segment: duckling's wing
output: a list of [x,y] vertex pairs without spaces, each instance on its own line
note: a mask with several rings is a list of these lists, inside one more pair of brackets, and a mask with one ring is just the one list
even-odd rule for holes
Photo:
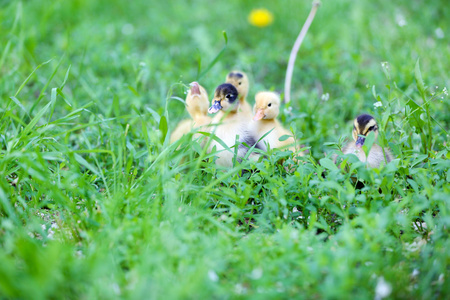
[[388,148],[384,148],[384,150],[386,158],[386,162],[388,163],[392,161],[394,159],[393,154],[392,154],[390,149]]
[[[258,149],[263,150],[262,146],[261,145],[249,131],[245,131],[243,132],[243,136],[239,138],[240,145],[239,143],[238,148],[238,161],[241,162],[242,158],[246,156],[249,149],[254,146]],[[249,157],[251,158],[249,159],[257,160],[258,157],[259,159],[260,154],[252,152]]]
[[248,147],[244,145],[244,143],[250,147],[256,146],[254,147],[261,150],[263,150],[263,147],[260,142],[258,142],[254,136],[249,131],[245,131],[243,136],[242,138],[241,136],[239,141],[242,143],[239,146],[239,150],[243,149],[243,148],[247,149],[246,153],[247,152],[249,148]]

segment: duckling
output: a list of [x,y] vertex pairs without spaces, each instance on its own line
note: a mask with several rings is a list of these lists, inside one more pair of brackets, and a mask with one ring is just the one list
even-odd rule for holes
[[240,71],[231,71],[226,77],[226,82],[231,84],[237,89],[239,97],[239,111],[245,115],[250,119],[252,114],[252,110],[250,104],[245,100],[248,94],[249,88],[249,81],[247,76],[244,72]]
[[189,132],[194,128],[197,128],[211,123],[211,118],[207,114],[209,103],[208,96],[206,90],[200,85],[196,82],[192,82],[190,85],[190,89],[186,97],[186,108],[188,112],[192,119],[186,119],[181,121],[177,126],[172,134],[170,138],[170,143],[172,143],[179,139],[185,134]]
[[[250,125],[251,120],[245,117],[246,116],[238,112],[240,102],[238,99],[238,90],[232,84],[226,83],[220,85],[216,88],[214,97],[212,101],[212,105],[208,111],[210,114],[218,113],[212,120],[211,124],[216,124],[215,126],[211,126],[211,131],[229,147],[232,147],[236,142],[236,136],[240,136],[238,142],[245,143],[250,147],[256,144],[256,148],[261,149],[260,145],[258,145]],[[219,166],[232,167],[233,165],[233,158],[234,154],[229,151],[225,151],[223,145],[212,139],[208,150],[210,153],[214,146],[215,146],[217,150],[224,150],[219,153],[216,162]],[[238,155],[238,159],[240,159],[246,155],[248,149],[244,144],[239,144],[237,153]]]
[[[280,107],[280,99],[277,93],[271,92],[258,92],[255,97],[255,103],[254,108],[255,114],[253,118],[257,141],[268,132],[272,130],[269,134],[264,137],[262,141],[265,144],[270,145],[270,148],[284,148],[295,152],[296,149],[295,144],[295,140],[292,136],[292,133],[284,128],[276,118],[278,116]],[[279,138],[284,135],[289,135],[289,138],[283,141],[279,141]],[[304,155],[301,152],[300,155]]]
[[353,131],[352,133],[354,141],[349,143],[343,148],[342,152],[345,154],[349,154],[351,153],[356,155],[360,161],[365,162],[372,168],[379,168],[381,164],[388,163],[394,159],[389,149],[385,148],[384,149],[377,144],[373,144],[371,148],[367,158],[366,157],[365,153],[361,148],[364,144],[365,140],[365,136],[370,132],[374,132],[375,136],[375,141],[378,135],[378,126],[376,120],[372,116],[367,114],[364,114],[357,117],[354,121]]

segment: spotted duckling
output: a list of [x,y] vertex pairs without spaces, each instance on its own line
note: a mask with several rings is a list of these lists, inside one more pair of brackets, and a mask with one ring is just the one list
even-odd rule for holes
[[246,100],[249,90],[249,83],[248,76],[244,72],[240,71],[231,71],[226,77],[226,83],[230,83],[236,88],[238,92],[239,104],[240,104],[239,108],[239,112],[244,114],[250,119],[252,115],[252,110],[250,104]]
[[[212,121],[211,131],[229,147],[236,145],[236,137],[239,136],[238,142],[245,143],[250,147],[256,144],[255,148],[262,149],[256,142],[255,135],[250,125],[251,120],[244,115],[237,112],[241,102],[238,99],[238,90],[232,84],[226,83],[220,85],[216,88],[214,97],[212,101],[212,105],[207,112],[212,114],[217,113]],[[219,151],[216,163],[221,166],[229,167],[233,167],[233,161],[234,153],[224,149],[223,145],[212,139],[208,149],[210,153],[214,146]],[[237,154],[239,160],[247,154],[248,147],[240,143]],[[251,158],[257,158],[253,154]]]
[[190,85],[190,89],[187,94],[186,99],[186,108],[191,118],[183,120],[179,123],[173,132],[170,139],[170,143],[172,143],[179,139],[185,134],[190,132],[194,128],[198,128],[202,126],[207,125],[211,123],[211,118],[207,115],[209,104],[209,99],[206,90],[200,85],[196,82],[192,82]]
[[351,153],[356,155],[360,161],[365,162],[372,168],[378,168],[386,163],[388,163],[393,160],[393,156],[388,148],[383,148],[378,145],[374,143],[371,148],[367,158],[366,157],[365,152],[361,149],[365,141],[365,136],[367,136],[370,132],[374,132],[375,136],[375,141],[378,135],[378,126],[376,120],[372,116],[367,114],[364,114],[357,117],[354,121],[353,131],[352,133],[354,141],[349,143],[343,148],[342,152],[345,154],[349,154]]

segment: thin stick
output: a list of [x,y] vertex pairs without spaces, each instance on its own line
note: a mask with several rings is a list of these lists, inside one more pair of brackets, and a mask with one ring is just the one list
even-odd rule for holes
[[285,89],[284,102],[286,103],[290,102],[291,83],[294,67],[295,62],[298,51],[309,28],[315,16],[317,10],[320,5],[321,4],[319,0],[313,0],[312,8],[297,38],[290,54],[286,75],[285,85]]

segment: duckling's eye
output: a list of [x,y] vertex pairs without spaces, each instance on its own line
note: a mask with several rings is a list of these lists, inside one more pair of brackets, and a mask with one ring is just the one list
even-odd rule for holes
[[373,131],[375,129],[375,125],[370,127],[369,127],[368,131]]
[[228,100],[231,96],[231,94],[228,94],[225,96]]
[[271,107],[272,104],[270,103],[269,102],[268,107]]
[[238,85],[241,85],[242,82],[239,82]]

